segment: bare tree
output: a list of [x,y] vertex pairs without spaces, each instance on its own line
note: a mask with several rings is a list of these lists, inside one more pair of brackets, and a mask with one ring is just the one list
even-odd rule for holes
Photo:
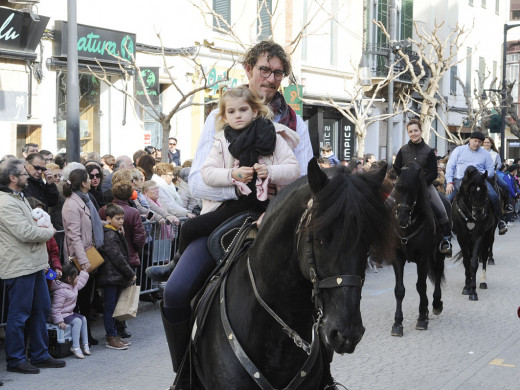
[[[459,57],[458,54],[460,49],[464,44],[471,30],[457,24],[446,37],[442,37],[441,30],[444,24],[436,22],[431,32],[426,31],[424,27],[419,27],[417,23],[413,23],[417,39],[408,38],[418,56],[418,60],[414,62],[406,52],[400,47],[396,51],[404,61],[410,77],[412,88],[421,98],[420,118],[422,125],[424,142],[429,142],[432,121],[437,117],[437,107],[440,102],[438,91],[440,83],[446,73],[453,67],[465,60],[466,56]],[[385,35],[390,43],[390,35],[381,21],[373,21]]]
[[[372,115],[375,107],[375,102],[380,101],[384,102],[385,98],[380,98],[382,90],[387,87],[390,81],[395,80],[407,72],[406,68],[396,73],[394,70],[396,64],[392,64],[388,69],[388,72],[384,78],[370,87],[363,86],[359,74],[356,75],[355,81],[352,90],[346,90],[349,101],[345,104],[339,104],[329,97],[324,97],[323,100],[327,105],[336,109],[346,118],[354,124],[357,143],[357,157],[363,157],[365,150],[365,142],[368,127],[372,124],[380,121],[389,120],[394,116],[402,114],[409,105],[410,94],[403,93],[394,104],[393,112],[376,115]],[[353,64],[350,65],[355,68]]]
[[[187,88],[183,89],[173,71],[175,67],[169,64],[161,36],[157,33],[160,43],[163,66],[167,73],[170,81],[177,93],[178,97],[176,103],[167,113],[159,111],[152,102],[146,88],[140,67],[137,65],[134,54],[127,50],[127,54],[131,60],[125,60],[120,56],[112,55],[117,59],[120,68],[124,76],[125,83],[124,87],[119,87],[111,81],[102,65],[97,61],[98,65],[101,69],[101,72],[94,72],[89,66],[89,69],[96,78],[125,95],[152,118],[161,124],[162,130],[162,143],[161,147],[163,151],[168,151],[168,141],[171,129],[171,121],[173,116],[185,108],[200,104],[193,101],[196,94],[215,86],[225,84],[229,79],[229,73],[235,62],[232,63],[222,77],[214,81],[210,81],[206,72],[205,68],[198,59],[198,56],[201,46],[208,46],[209,42],[198,43],[193,47],[179,49],[177,55],[181,58],[188,62],[192,70],[191,85]],[[133,68],[139,83],[139,88],[142,88],[144,96],[148,104],[146,105],[140,102],[132,93],[128,92],[126,85],[132,79],[127,68]],[[168,162],[168,153],[164,152],[162,155],[162,162]]]

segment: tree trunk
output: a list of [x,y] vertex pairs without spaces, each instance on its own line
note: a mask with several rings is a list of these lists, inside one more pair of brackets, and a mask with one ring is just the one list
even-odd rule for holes
[[424,100],[421,106],[421,111],[420,115],[422,128],[423,138],[426,144],[428,144],[430,140],[431,136],[431,125],[435,117],[435,111],[432,116],[432,109],[434,112],[435,108],[430,105]]
[[161,122],[162,128],[162,153],[161,162],[168,162],[169,141],[171,126],[170,122],[163,118]]

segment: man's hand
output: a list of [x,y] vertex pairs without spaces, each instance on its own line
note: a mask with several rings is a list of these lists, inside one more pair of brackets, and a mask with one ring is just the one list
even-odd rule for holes
[[53,184],[54,182],[54,176],[52,172],[53,171],[49,169],[47,170],[46,170],[44,174],[47,184]]
[[453,183],[448,183],[446,187],[446,194],[448,195],[452,193],[454,189],[454,187]]
[[253,168],[257,173],[258,178],[262,179],[266,179],[268,176],[269,172],[267,167],[265,164],[261,164],[257,163],[253,166]]
[[254,172],[254,168],[250,167],[241,167],[234,169],[232,172],[232,176],[235,180],[243,182],[247,184],[248,183],[253,179]]

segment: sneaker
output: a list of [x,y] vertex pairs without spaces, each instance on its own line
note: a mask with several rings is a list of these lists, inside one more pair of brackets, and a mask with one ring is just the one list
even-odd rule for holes
[[48,358],[40,362],[31,362],[32,365],[36,367],[43,368],[59,368],[64,367],[66,366],[66,362],[62,360],[56,359],[50,356]]
[[83,344],[81,348],[83,352],[83,354],[88,356],[91,355],[90,348],[89,350],[89,345],[87,344]]
[[120,350],[124,350],[128,348],[128,346],[120,342],[117,337],[113,336],[107,336],[106,341],[106,347],[108,348]]
[[501,219],[498,223],[499,235],[503,235],[508,231],[507,224],[502,220]]
[[123,339],[121,336],[116,336],[116,337],[120,343],[121,343],[127,346],[131,345],[131,341]]
[[7,366],[7,371],[10,372],[14,372],[26,374],[37,374],[41,371],[40,370],[29,363],[29,362],[25,361],[13,367],[11,367]]
[[77,348],[71,347],[70,350],[76,357],[80,359],[84,359],[85,357],[82,352],[80,348]]

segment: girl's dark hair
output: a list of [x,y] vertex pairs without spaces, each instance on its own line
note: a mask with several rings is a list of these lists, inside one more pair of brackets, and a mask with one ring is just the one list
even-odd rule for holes
[[154,173],[154,167],[156,163],[155,159],[153,156],[149,155],[145,155],[140,158],[138,163],[138,167],[142,168],[145,172],[145,180],[150,180]]
[[63,186],[63,195],[66,197],[70,197],[74,191],[79,191],[83,182],[87,182],[88,178],[88,174],[86,169],[76,169],[71,172],[68,179]]
[[[63,264],[62,271],[61,281],[68,284],[71,284],[77,276],[78,276],[79,272],[78,268],[73,263],[69,263],[64,265]],[[70,277],[70,282],[69,280]]]

